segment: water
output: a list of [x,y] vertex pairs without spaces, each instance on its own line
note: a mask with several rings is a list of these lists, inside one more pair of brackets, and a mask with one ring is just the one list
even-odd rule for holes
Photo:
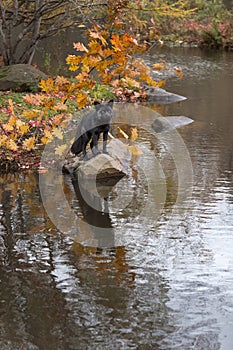
[[[69,176],[51,176],[51,192],[62,180],[65,197],[78,214],[80,231],[79,236],[59,232],[44,210],[39,189],[39,174],[32,173],[2,175],[0,179],[1,190],[0,223],[0,348],[4,350],[13,349],[67,350],[72,349],[121,349],[210,350],[214,349],[229,350],[233,349],[233,175],[232,100],[233,53],[204,52],[194,49],[165,49],[147,56],[152,65],[159,57],[183,68],[184,76],[182,80],[172,77],[167,81],[166,89],[185,96],[188,100],[176,105],[156,106],[161,113],[172,115],[185,115],[194,119],[194,123],[180,129],[179,134],[163,135],[150,141],[144,131],[140,135],[140,141],[145,153],[144,159],[135,159],[134,173],[128,178],[123,179],[112,189],[98,189],[107,200],[95,202],[99,207],[107,204],[110,214],[102,214],[89,208],[80,198],[75,184]],[[70,214],[63,209],[59,194],[54,191],[52,201],[60,214],[61,220]],[[99,222],[106,229],[105,233],[93,227]],[[91,227],[84,222],[92,223]]]

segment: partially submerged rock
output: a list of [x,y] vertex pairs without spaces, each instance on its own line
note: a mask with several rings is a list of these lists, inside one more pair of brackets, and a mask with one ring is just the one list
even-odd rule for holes
[[156,118],[152,124],[152,127],[155,132],[158,133],[169,131],[185,126],[193,122],[193,119],[189,118],[185,116],[169,116],[167,117],[160,117]]
[[145,87],[145,91],[147,94],[147,98],[149,102],[160,104],[166,104],[170,103],[179,102],[187,99],[186,97],[172,93],[168,92],[165,90],[160,88],[156,88],[148,86]]
[[19,92],[38,92],[38,85],[41,79],[47,79],[48,77],[47,75],[34,67],[28,64],[18,64],[14,65],[6,66],[0,68],[0,90],[4,91],[11,90]]
[[[64,165],[65,170],[71,173],[72,172],[82,178],[99,181],[115,179],[119,179],[128,174],[128,168],[129,164],[130,156],[129,152],[127,148],[121,141],[117,139],[113,139],[107,146],[108,154],[101,153],[91,158],[86,161],[80,161],[76,159],[73,163],[74,164]],[[89,158],[91,155],[91,151],[88,152]]]

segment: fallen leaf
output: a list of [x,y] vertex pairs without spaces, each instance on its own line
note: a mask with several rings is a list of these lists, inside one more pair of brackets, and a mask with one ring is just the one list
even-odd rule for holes
[[58,146],[55,148],[55,154],[60,156],[64,155],[63,154],[67,149],[67,145],[65,144]]
[[124,138],[129,139],[129,137],[119,126],[118,129],[120,133],[121,134],[122,134]]
[[35,144],[34,146],[35,142],[35,137],[31,137],[23,141],[22,148],[25,150],[30,151],[34,148]]

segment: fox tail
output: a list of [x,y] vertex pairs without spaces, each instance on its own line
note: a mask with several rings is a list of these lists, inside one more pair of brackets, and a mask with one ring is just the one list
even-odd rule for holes
[[79,155],[77,154],[81,153],[82,149],[82,136],[81,136],[75,140],[71,147],[71,152],[76,155]]

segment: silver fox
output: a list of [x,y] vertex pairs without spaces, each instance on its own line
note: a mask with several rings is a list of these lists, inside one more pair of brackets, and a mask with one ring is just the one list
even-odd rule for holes
[[113,100],[110,100],[108,103],[102,104],[96,101],[94,102],[95,110],[89,113],[83,117],[77,129],[75,140],[71,147],[71,152],[78,156],[82,151],[84,159],[86,156],[86,148],[89,141],[91,141],[90,146],[93,154],[95,155],[99,153],[98,148],[98,141],[101,133],[103,133],[103,152],[107,153],[106,145],[107,143],[108,133],[110,128],[110,124],[113,117]]

